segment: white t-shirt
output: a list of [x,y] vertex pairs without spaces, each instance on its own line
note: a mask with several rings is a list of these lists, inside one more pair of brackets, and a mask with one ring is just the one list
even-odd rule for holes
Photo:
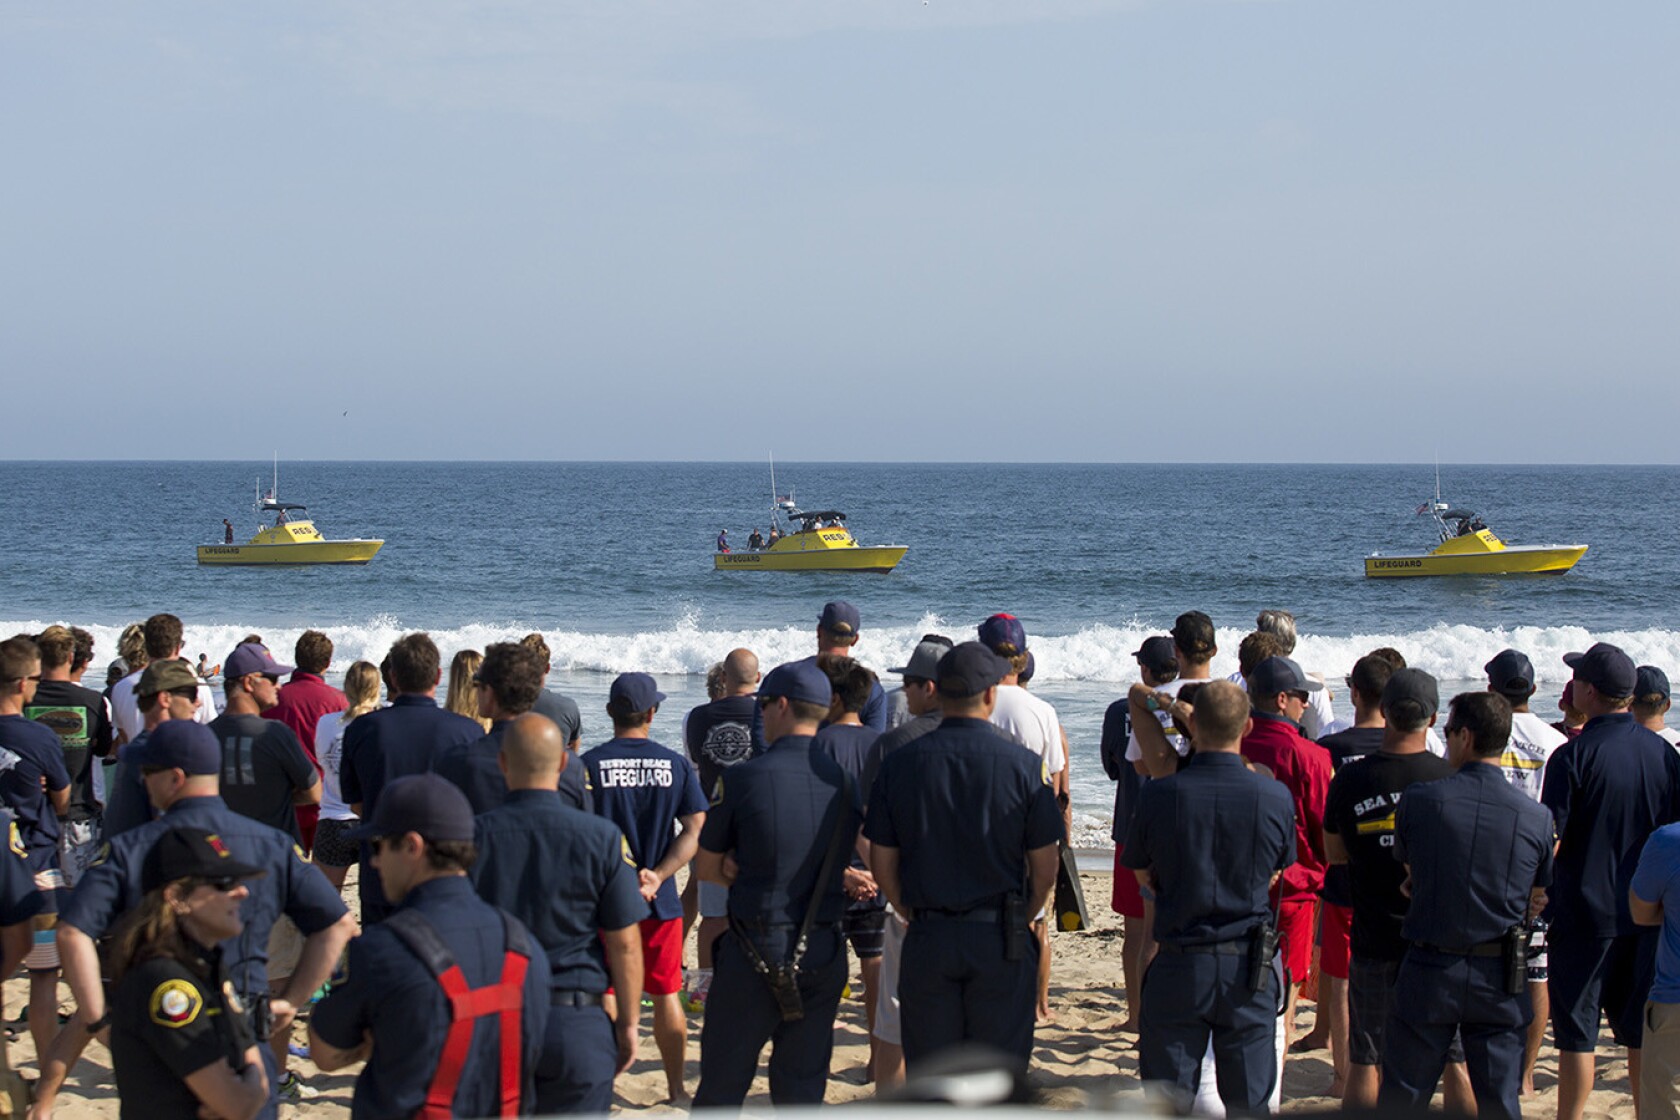
[[[125,741],[133,741],[144,728],[144,721],[134,691],[144,670],[139,670],[121,679],[111,689],[110,702],[112,721],[117,730],[127,736]],[[198,687],[199,706],[193,718],[199,724],[207,725],[217,717],[218,711],[214,689],[207,684],[200,683]]]
[[997,690],[997,704],[989,721],[1006,734],[1016,739],[1044,760],[1046,775],[1052,776],[1064,770],[1067,761],[1062,746],[1059,718],[1051,705],[1017,685],[1000,685]]
[[324,714],[318,722],[314,739],[315,752],[322,771],[322,793],[318,817],[324,820],[353,821],[358,819],[342,798],[340,781],[346,713],[341,711]]
[[1533,712],[1517,712],[1513,714],[1510,739],[1500,761],[1501,768],[1512,785],[1536,800],[1540,800],[1546,764],[1555,750],[1567,741],[1567,737]]
[[[1169,712],[1157,710],[1154,714],[1160,723],[1167,738],[1179,756],[1184,756],[1188,753],[1190,745],[1188,740],[1178,735],[1172,724]],[[1156,686],[1154,690],[1177,696],[1183,687],[1190,684],[1206,683],[1206,680],[1175,680],[1164,685]],[[1125,759],[1130,762],[1138,762],[1143,756],[1134,730],[1129,731]]]
[[1678,749],[1680,749],[1680,731],[1670,727],[1665,727],[1655,732]]

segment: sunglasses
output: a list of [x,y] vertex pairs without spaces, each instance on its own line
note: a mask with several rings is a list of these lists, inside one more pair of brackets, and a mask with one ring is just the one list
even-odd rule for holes
[[242,884],[243,880],[237,877],[200,878],[197,882],[214,890],[221,893],[228,893],[236,889]]

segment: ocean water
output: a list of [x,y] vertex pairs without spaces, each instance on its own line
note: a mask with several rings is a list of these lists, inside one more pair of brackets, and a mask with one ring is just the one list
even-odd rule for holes
[[1572,573],[1547,577],[1366,580],[1365,554],[1432,546],[1429,521],[1412,513],[1435,490],[1432,466],[777,464],[777,484],[807,507],[845,510],[860,542],[909,545],[907,559],[891,574],[713,572],[711,550],[720,527],[741,547],[753,527],[768,528],[770,473],[765,463],[281,463],[281,498],[304,503],[328,537],[384,537],[386,546],[366,568],[200,569],[192,546],[219,541],[224,516],[242,541],[256,528],[253,494],[273,466],[258,462],[0,463],[0,634],[35,630],[59,620],[94,631],[102,666],[123,624],[168,609],[186,621],[188,652],[221,660],[242,635],[257,631],[280,653],[311,625],[335,638],[338,671],[358,657],[378,661],[398,633],[426,628],[447,655],[542,629],[554,651],[555,685],[581,702],[587,741],[608,732],[603,706],[612,674],[633,669],[656,673],[671,697],[654,730],[674,744],[681,712],[704,699],[704,671],[732,647],[751,646],[767,665],[811,653],[816,615],[825,599],[849,598],[863,613],[858,657],[881,673],[901,663],[924,631],[966,639],[984,616],[1004,609],[1023,619],[1039,668],[1032,688],[1057,706],[1073,745],[1075,812],[1082,843],[1105,838],[1112,793],[1096,756],[1102,711],[1137,676],[1131,651],[1187,608],[1208,611],[1219,627],[1219,670],[1234,670],[1236,645],[1262,607],[1292,609],[1302,634],[1296,658],[1336,684],[1366,650],[1389,644],[1441,679],[1446,695],[1479,682],[1483,662],[1509,644],[1530,653],[1542,685],[1535,709],[1548,711],[1568,674],[1560,655],[1602,638],[1619,643],[1639,661],[1680,673],[1677,468],[1443,466],[1443,497],[1476,510],[1510,543],[1588,543],[1592,548]]

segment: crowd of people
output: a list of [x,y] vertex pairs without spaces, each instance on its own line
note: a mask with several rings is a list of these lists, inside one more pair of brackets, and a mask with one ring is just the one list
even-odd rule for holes
[[[124,1115],[267,1116],[316,1092],[291,1066],[295,1023],[307,1019],[307,1057],[323,1072],[357,1065],[352,1116],[477,1116],[607,1111],[616,1078],[640,1056],[644,1004],[670,1104],[740,1108],[768,1047],[769,1095],[778,1106],[824,1100],[841,1002],[856,957],[876,1091],[919,1094],[929,1075],[978,1062],[1028,1087],[1035,1025],[1050,1014],[1050,905],[1069,837],[1069,742],[1054,707],[1027,689],[1035,663],[1021,619],[993,614],[966,640],[925,634],[888,688],[857,658],[861,613],[835,600],[816,619],[811,656],[762,671],[752,649],[729,650],[708,677],[708,701],[674,719],[648,673],[619,674],[605,704],[611,734],[585,748],[578,704],[547,686],[551,653],[541,634],[455,654],[449,668],[429,635],[412,632],[328,684],[335,647],[326,633],[306,630],[284,665],[255,633],[224,657],[219,691],[182,657],[182,622],[160,613],[124,632],[103,692],[81,683],[96,653],[87,631],[60,626],[0,642],[0,793],[11,843],[0,859],[0,976],[26,969],[38,1072],[32,1116],[51,1116],[66,1078],[93,1038],[109,1047]],[[1562,1120],[1584,1115],[1603,1023],[1625,1048],[1640,1116],[1675,1116],[1680,1046],[1680,831],[1680,736],[1666,728],[1668,677],[1605,642],[1565,657],[1572,675],[1554,725],[1530,710],[1537,674],[1524,652],[1508,648],[1485,665],[1486,687],[1449,698],[1395,649],[1371,650],[1346,675],[1348,718],[1338,719],[1326,682],[1296,663],[1293,616],[1268,609],[1238,647],[1238,673],[1216,678],[1214,622],[1195,610],[1135,650],[1139,679],[1104,715],[1100,758],[1115,787],[1112,907],[1124,923],[1116,970],[1144,1084],[1177,1112],[1275,1112],[1288,1054],[1328,1048],[1338,1096],[1354,1109],[1423,1110],[1439,1089],[1450,1106],[1486,1117],[1518,1117],[1550,1025]],[[700,1014],[698,1084],[685,1075],[694,1013]],[[1297,1004],[1316,1005],[1312,1032],[1296,1030]],[[357,867],[355,913],[342,895]],[[60,1025],[61,979],[74,1010]]]

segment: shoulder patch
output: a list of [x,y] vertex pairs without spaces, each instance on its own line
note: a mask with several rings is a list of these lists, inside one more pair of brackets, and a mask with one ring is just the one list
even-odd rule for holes
[[308,862],[308,858],[302,848],[300,844],[294,843],[292,849],[295,855],[300,862]]
[[[8,845],[13,854],[21,858],[27,858],[27,853],[17,824],[15,820],[9,822],[9,832]],[[105,844],[101,848],[97,862],[101,862],[108,853],[109,845]]]
[[222,838],[217,834],[206,834],[205,840],[207,844],[216,854],[220,858],[229,858],[230,854]]
[[710,799],[710,805],[715,807],[721,804],[724,799],[724,780],[722,775],[720,774],[714,786]]
[[195,1021],[203,1009],[203,996],[190,981],[178,978],[171,978],[161,983],[152,993],[149,1002],[149,1013],[152,1022],[165,1027],[177,1029],[188,1025]]
[[1041,757],[1040,760],[1040,775],[1042,784],[1046,785],[1050,784],[1050,778],[1047,765],[1047,761]]
[[633,868],[637,866],[627,839],[628,838],[621,835],[621,855],[624,862],[628,865]]

